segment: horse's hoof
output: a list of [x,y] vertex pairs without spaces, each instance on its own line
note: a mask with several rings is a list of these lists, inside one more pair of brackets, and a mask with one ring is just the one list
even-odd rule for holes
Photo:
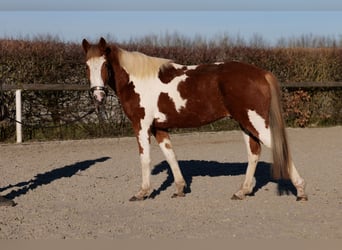
[[145,197],[139,198],[141,197],[138,197],[134,196],[130,198],[129,201],[141,201],[145,200]]
[[243,197],[242,197],[236,194],[234,194],[231,198],[231,200],[242,200],[245,198]]
[[12,207],[16,205],[16,203],[14,201],[1,196],[0,197],[0,206],[7,206]]
[[170,197],[172,198],[185,197],[185,193],[175,193]]
[[308,201],[308,196],[304,195],[306,196],[297,197],[296,201]]

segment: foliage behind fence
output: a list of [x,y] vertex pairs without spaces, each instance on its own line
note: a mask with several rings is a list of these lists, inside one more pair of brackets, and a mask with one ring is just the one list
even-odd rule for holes
[[[287,48],[247,47],[236,44],[232,45],[224,39],[215,41],[187,40],[183,38],[167,43],[161,44],[148,37],[139,41],[135,41],[119,44],[122,48],[129,50],[138,50],[149,55],[173,59],[176,63],[187,64],[196,64],[232,60],[238,60],[253,64],[273,72],[281,82],[342,82],[342,49],[338,47],[326,48]],[[99,117],[95,114],[89,115],[80,122],[74,122],[93,106],[86,91],[23,91],[23,121],[30,125],[24,126],[24,140],[35,139],[73,139],[106,136],[117,136],[130,133],[130,126],[119,105],[115,96],[111,95],[106,106],[105,117]],[[88,84],[85,73],[84,56],[80,44],[62,42],[42,39],[34,41],[14,40],[2,39],[0,43],[0,77],[2,84],[19,86],[23,84],[77,84],[84,85]],[[342,119],[341,88],[335,89],[284,89],[283,96],[285,117],[288,125],[301,127],[327,125],[342,125]],[[12,140],[14,136],[14,130],[13,121],[8,120],[0,123],[1,141]],[[14,92],[7,91],[2,93],[2,98],[9,110],[10,117],[14,117]],[[230,121],[224,120],[201,129],[211,130],[229,128],[236,128],[236,124]],[[62,125],[53,129],[44,127]]]

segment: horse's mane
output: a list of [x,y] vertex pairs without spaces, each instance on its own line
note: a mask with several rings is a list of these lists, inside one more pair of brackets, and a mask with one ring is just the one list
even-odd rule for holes
[[148,56],[142,53],[138,52],[131,52],[121,49],[119,49],[118,57],[120,65],[126,70],[128,74],[132,75],[139,78],[153,77],[158,75],[159,70],[162,69],[171,63],[172,63],[172,60],[168,59],[161,58]]

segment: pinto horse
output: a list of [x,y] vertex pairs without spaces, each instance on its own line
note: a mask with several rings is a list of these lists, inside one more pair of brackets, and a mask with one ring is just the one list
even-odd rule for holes
[[151,173],[150,144],[150,137],[154,136],[171,168],[174,177],[176,192],[172,197],[183,197],[186,184],[181,172],[169,137],[168,130],[174,128],[198,127],[225,117],[230,117],[236,120],[240,125],[247,148],[248,158],[248,164],[245,179],[238,191],[234,193],[232,199],[243,199],[252,192],[253,188],[252,182],[261,151],[261,143],[273,150],[272,174],[274,179],[290,179],[297,191],[297,200],[308,200],[304,190],[305,183],[292,162],[288,146],[284,121],[281,113],[280,90],[277,79],[269,72],[254,66],[234,61],[188,66],[175,63],[172,60],[148,56],[138,52],[130,52],[113,45],[109,45],[102,37],[97,44],[90,44],[85,38],[82,43],[86,56],[87,73],[96,107],[102,105],[105,101],[108,86],[114,90],[120,102],[125,113],[131,122],[138,142],[142,173],[142,184],[140,189],[129,201],[143,200],[149,196],[151,190],[150,177]]

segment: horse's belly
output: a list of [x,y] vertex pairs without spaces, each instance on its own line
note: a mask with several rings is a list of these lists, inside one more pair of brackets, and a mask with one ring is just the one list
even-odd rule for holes
[[213,122],[229,115],[228,111],[223,106],[207,105],[203,104],[195,106],[198,108],[185,107],[178,111],[171,107],[167,110],[159,110],[159,115],[155,117],[154,124],[156,127],[165,128],[184,128],[197,127]]

